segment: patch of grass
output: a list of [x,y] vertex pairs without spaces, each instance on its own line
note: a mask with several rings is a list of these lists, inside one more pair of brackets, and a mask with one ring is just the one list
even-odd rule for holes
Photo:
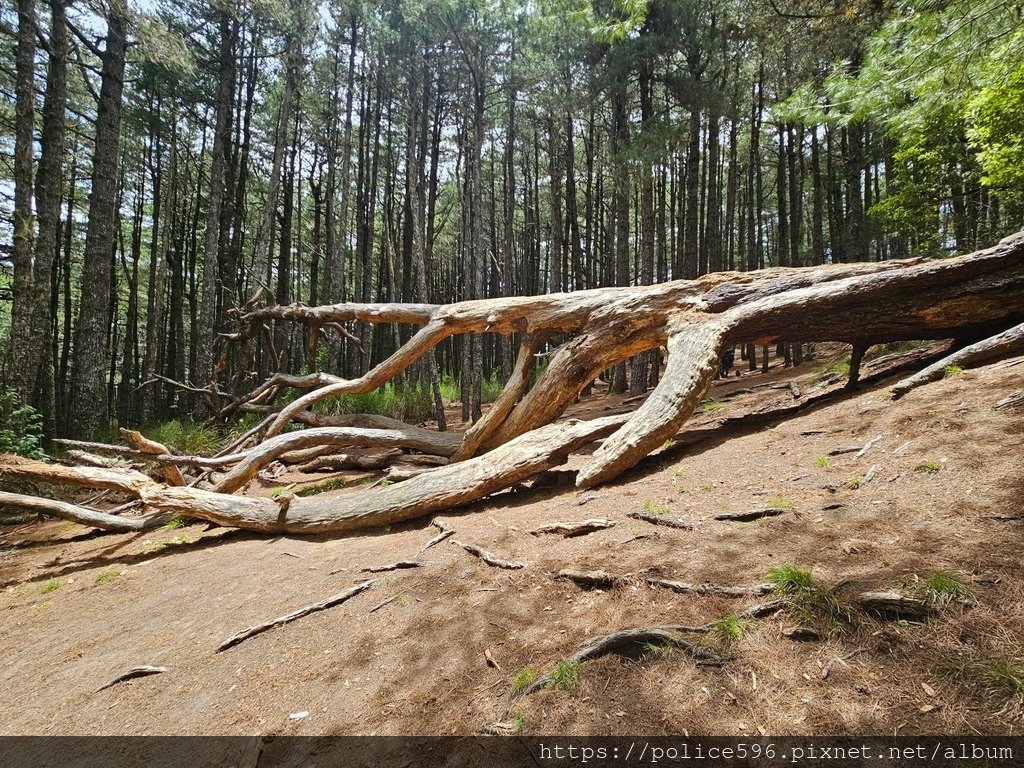
[[794,505],[791,501],[781,497],[773,497],[767,500],[766,505],[768,508],[777,509],[792,509]]
[[844,483],[844,487],[850,490],[856,490],[860,488],[863,483],[863,478],[860,476],[853,476]]
[[107,571],[100,574],[96,579],[96,583],[100,584],[109,582],[114,580],[122,575],[120,571]]
[[517,733],[522,731],[526,721],[526,717],[524,713],[520,712],[515,712],[510,717],[510,721],[515,732]]
[[948,364],[943,369],[943,374],[945,378],[953,377],[959,375],[963,370],[961,366],[954,364]]
[[170,531],[178,529],[184,527],[187,523],[181,517],[177,517],[170,520],[162,526],[162,530]]
[[404,593],[400,593],[396,595],[395,602],[397,605],[402,606],[406,605],[408,601],[408,597]]
[[917,589],[925,598],[928,602],[936,606],[945,607],[955,601],[967,598],[968,592],[966,584],[955,575],[946,571],[939,571],[923,579],[917,584]]
[[734,614],[730,614],[713,622],[710,634],[713,639],[718,641],[722,644],[728,645],[741,639],[747,628],[750,623],[749,619],[741,619]]
[[793,564],[784,564],[771,568],[768,572],[768,580],[778,592],[789,595],[814,592],[817,588],[817,584],[813,578],[810,571]]
[[318,483],[312,484],[301,489],[296,492],[296,496],[305,497],[312,496],[326,492],[345,488],[348,480],[344,477],[336,477],[327,479]]
[[992,658],[975,664],[972,670],[985,688],[990,694],[999,698],[1014,700],[1018,702],[1024,702],[1024,658],[1017,657],[1012,659],[1000,658]]
[[934,461],[924,461],[917,466],[917,470],[930,474],[933,474],[939,472],[941,468],[941,463]]
[[386,487],[394,484],[394,481],[386,477],[382,477],[378,483],[380,487]]
[[42,594],[46,594],[53,591],[59,589],[62,585],[60,581],[56,579],[50,579],[42,586],[41,591]]
[[702,492],[710,492],[714,490],[715,486],[713,483],[707,483],[699,486],[698,490]]
[[665,655],[672,649],[672,645],[667,643],[662,643],[646,642],[641,645],[642,651],[642,659],[650,661],[657,660]]
[[555,689],[564,691],[572,689],[579,684],[583,662],[574,660],[564,660],[558,664],[552,672],[550,677],[549,686]]
[[785,564],[769,569],[768,580],[774,587],[775,591],[785,596],[788,603],[802,622],[809,624],[826,624],[832,632],[842,631],[845,624],[851,621],[852,617],[851,611],[841,604],[836,594],[836,590],[822,585],[813,578],[810,571],[793,564]]
[[704,402],[702,407],[705,413],[710,413],[721,409],[725,407],[725,403],[712,398]]
[[670,438],[671,439],[666,439],[661,446],[662,450],[666,450],[670,448],[673,444],[674,441]]
[[511,684],[512,693],[518,693],[524,690],[537,678],[538,674],[536,670],[531,667],[525,667],[514,677]]
[[829,458],[824,455],[818,455],[815,460],[815,466],[823,469],[828,467],[829,463]]
[[217,452],[222,444],[222,437],[215,429],[190,422],[176,419],[151,426],[145,432],[147,437],[168,447],[171,451],[189,455],[201,455],[208,456]]
[[649,500],[643,502],[643,511],[649,514],[662,516],[669,514],[670,510],[668,506],[663,504],[659,504]]

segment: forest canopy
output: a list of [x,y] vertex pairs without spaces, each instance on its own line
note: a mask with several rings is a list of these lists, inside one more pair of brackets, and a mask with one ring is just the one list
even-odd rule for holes
[[[211,415],[210,391],[241,395],[274,373],[361,376],[411,338],[409,326],[333,325],[314,333],[296,324],[268,322],[257,337],[239,338],[238,314],[258,304],[380,302],[445,304],[463,300],[658,283],[716,272],[951,255],[988,246],[1024,225],[1024,5],[996,0],[700,1],[463,0],[191,2],[20,0],[0,11],[0,84],[6,97],[0,109],[0,340],[4,413],[32,406],[49,436],[103,437],[112,428]],[[425,363],[393,385],[420,394],[404,399],[402,418],[428,419],[441,399],[462,400],[464,421],[479,417],[482,402],[512,375],[517,338],[477,334],[444,340]],[[642,356],[611,373],[612,390],[644,392],[657,378],[656,360]]]

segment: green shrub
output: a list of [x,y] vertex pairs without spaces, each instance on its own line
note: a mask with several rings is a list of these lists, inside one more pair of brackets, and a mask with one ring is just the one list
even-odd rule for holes
[[0,392],[0,453],[12,453],[29,458],[38,459],[46,458],[42,447],[43,439],[42,416],[31,406],[21,404],[18,395],[13,391],[5,389]]
[[222,439],[217,430],[200,424],[175,419],[170,421],[153,425],[143,432],[147,437],[168,447],[170,451],[188,455],[208,456],[217,452],[222,444]]

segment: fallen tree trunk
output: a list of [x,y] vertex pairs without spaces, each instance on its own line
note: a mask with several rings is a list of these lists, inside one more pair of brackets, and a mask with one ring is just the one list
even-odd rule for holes
[[[245,328],[270,322],[293,321],[315,328],[346,322],[407,323],[422,326],[396,353],[357,379],[345,380],[325,373],[290,379],[283,373],[235,408],[273,406],[271,395],[286,386],[310,387],[310,391],[280,409],[233,446],[264,432],[263,443],[247,453],[222,456],[217,460],[236,465],[218,487],[220,493],[120,479],[118,487],[130,486],[151,508],[257,530],[320,533],[387,524],[470,503],[564,462],[570,453],[591,440],[605,438],[576,475],[576,486],[589,487],[615,479],[675,435],[702,401],[718,369],[718,360],[724,347],[745,343],[841,341],[862,352],[874,343],[989,336],[1024,320],[1024,231],[987,250],[951,259],[898,261],[710,274],[694,280],[536,296],[480,300],[447,305],[339,304],[319,307],[275,306],[237,313]],[[352,441],[363,427],[321,427],[280,435],[292,419],[311,419],[313,406],[337,395],[368,392],[388,382],[447,338],[470,333],[519,333],[524,341],[514,373],[491,413],[463,438],[407,427],[358,436],[373,446],[403,446],[456,459],[451,464],[417,475],[399,484],[326,498],[257,499],[229,495],[274,458],[304,447],[367,444]],[[601,371],[657,346],[668,348],[667,370],[657,387],[632,414],[589,422],[553,423]],[[566,337],[532,388],[534,348],[554,336]],[[182,458],[154,454],[147,459],[186,466]],[[35,478],[60,483],[52,467],[38,472]]]
[[1019,324],[1005,331],[963,348],[923,369],[917,373],[898,382],[891,390],[892,398],[896,400],[919,386],[941,379],[954,369],[973,367],[1001,357],[1017,354],[1024,351],[1024,324]]

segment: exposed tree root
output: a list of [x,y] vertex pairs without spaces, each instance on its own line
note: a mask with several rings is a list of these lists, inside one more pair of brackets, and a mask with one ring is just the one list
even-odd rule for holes
[[263,623],[258,624],[240,631],[231,636],[217,647],[216,652],[224,651],[236,645],[249,638],[273,628],[296,620],[305,616],[337,605],[373,587],[377,582],[374,578],[360,583],[342,592]]
[[[701,666],[722,666],[725,662],[720,655],[711,649],[687,642],[673,629],[666,627],[645,627],[624,630],[588,640],[582,647],[561,663],[577,664],[596,659],[609,654],[627,651],[633,652],[646,646],[672,647],[682,649]],[[513,698],[527,696],[548,686],[554,680],[551,672],[536,678]]]
[[417,561],[399,561],[392,563],[383,565],[366,567],[359,569],[363,572],[376,573],[397,570],[423,567],[423,564]]
[[732,513],[726,512],[715,514],[712,519],[717,521],[748,522],[768,517],[773,517],[781,515],[792,510],[788,507],[771,507],[748,511]]
[[565,523],[559,522],[542,525],[530,531],[531,535],[554,534],[559,534],[566,538],[573,538],[615,526],[615,521],[604,519],[589,519],[576,523]]
[[693,523],[682,519],[649,513],[642,511],[636,510],[627,513],[627,517],[647,522],[655,525],[687,530],[696,530],[697,526]]
[[416,553],[416,557],[418,557],[429,549],[455,534],[455,531],[442,521],[434,521],[433,525],[439,529],[440,533],[436,536],[432,538]]
[[141,677],[164,673],[168,671],[167,667],[162,667],[146,665],[141,665],[128,670],[116,676],[96,689],[96,693],[111,687],[119,683],[129,680]]
[[457,546],[474,555],[490,566],[495,567],[512,570],[524,568],[526,564],[517,562],[505,560],[490,552],[476,545],[453,540],[452,543]]

